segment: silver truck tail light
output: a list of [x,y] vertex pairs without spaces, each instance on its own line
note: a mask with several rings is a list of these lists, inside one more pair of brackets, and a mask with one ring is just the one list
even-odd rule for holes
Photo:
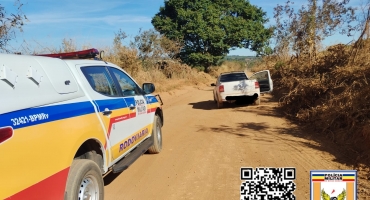
[[219,92],[224,92],[224,87],[225,86],[221,85],[219,87]]
[[5,128],[0,128],[0,143],[1,143],[7,140],[13,136],[13,129],[10,127],[3,127]]
[[260,88],[259,83],[260,82],[255,82],[255,89]]

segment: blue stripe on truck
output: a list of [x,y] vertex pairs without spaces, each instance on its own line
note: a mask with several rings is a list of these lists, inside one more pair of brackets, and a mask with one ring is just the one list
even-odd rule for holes
[[[94,113],[94,108],[90,101],[85,101],[87,102],[82,102],[48,106],[31,108],[8,113],[0,114],[0,127],[10,126],[14,129],[17,129],[40,124],[84,115]],[[133,97],[125,98],[126,99],[121,98],[106,100],[98,100],[94,102],[99,106],[102,112],[106,107],[110,110],[122,109],[127,107],[125,101],[129,104],[133,103],[135,106],[135,101]],[[158,102],[155,97],[147,97],[151,99],[150,103]]]
[[93,106],[90,102],[81,102],[77,103],[72,103],[68,104],[39,107],[32,108],[21,110],[0,115],[0,127],[9,126],[13,127],[13,129],[17,129],[40,124],[64,119],[93,113],[95,112]]

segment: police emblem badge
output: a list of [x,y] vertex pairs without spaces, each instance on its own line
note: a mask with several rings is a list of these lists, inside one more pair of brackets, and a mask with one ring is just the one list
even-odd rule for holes
[[313,170],[310,174],[310,199],[313,200],[356,200],[357,190],[357,170]]

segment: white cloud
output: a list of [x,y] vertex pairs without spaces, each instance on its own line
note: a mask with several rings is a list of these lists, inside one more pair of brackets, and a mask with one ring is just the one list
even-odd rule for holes
[[43,13],[45,14],[28,15],[27,17],[30,21],[26,24],[33,25],[47,24],[64,23],[103,23],[107,24],[112,25],[119,23],[130,22],[142,22],[147,23],[151,21],[150,17],[143,16],[121,15],[109,15],[100,17],[78,16],[70,16],[66,17],[65,15],[61,14],[47,14]]

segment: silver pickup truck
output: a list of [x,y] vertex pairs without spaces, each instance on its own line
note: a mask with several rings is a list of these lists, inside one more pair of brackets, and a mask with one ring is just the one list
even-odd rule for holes
[[259,106],[260,102],[260,95],[263,93],[267,93],[273,91],[273,85],[269,70],[265,70],[253,74],[249,79],[247,75],[244,71],[237,71],[222,73],[217,79],[216,83],[212,83],[211,86],[214,86],[213,95],[214,100],[217,104],[218,108],[222,108],[224,102],[231,102],[229,103],[238,102],[245,102],[252,101]]

